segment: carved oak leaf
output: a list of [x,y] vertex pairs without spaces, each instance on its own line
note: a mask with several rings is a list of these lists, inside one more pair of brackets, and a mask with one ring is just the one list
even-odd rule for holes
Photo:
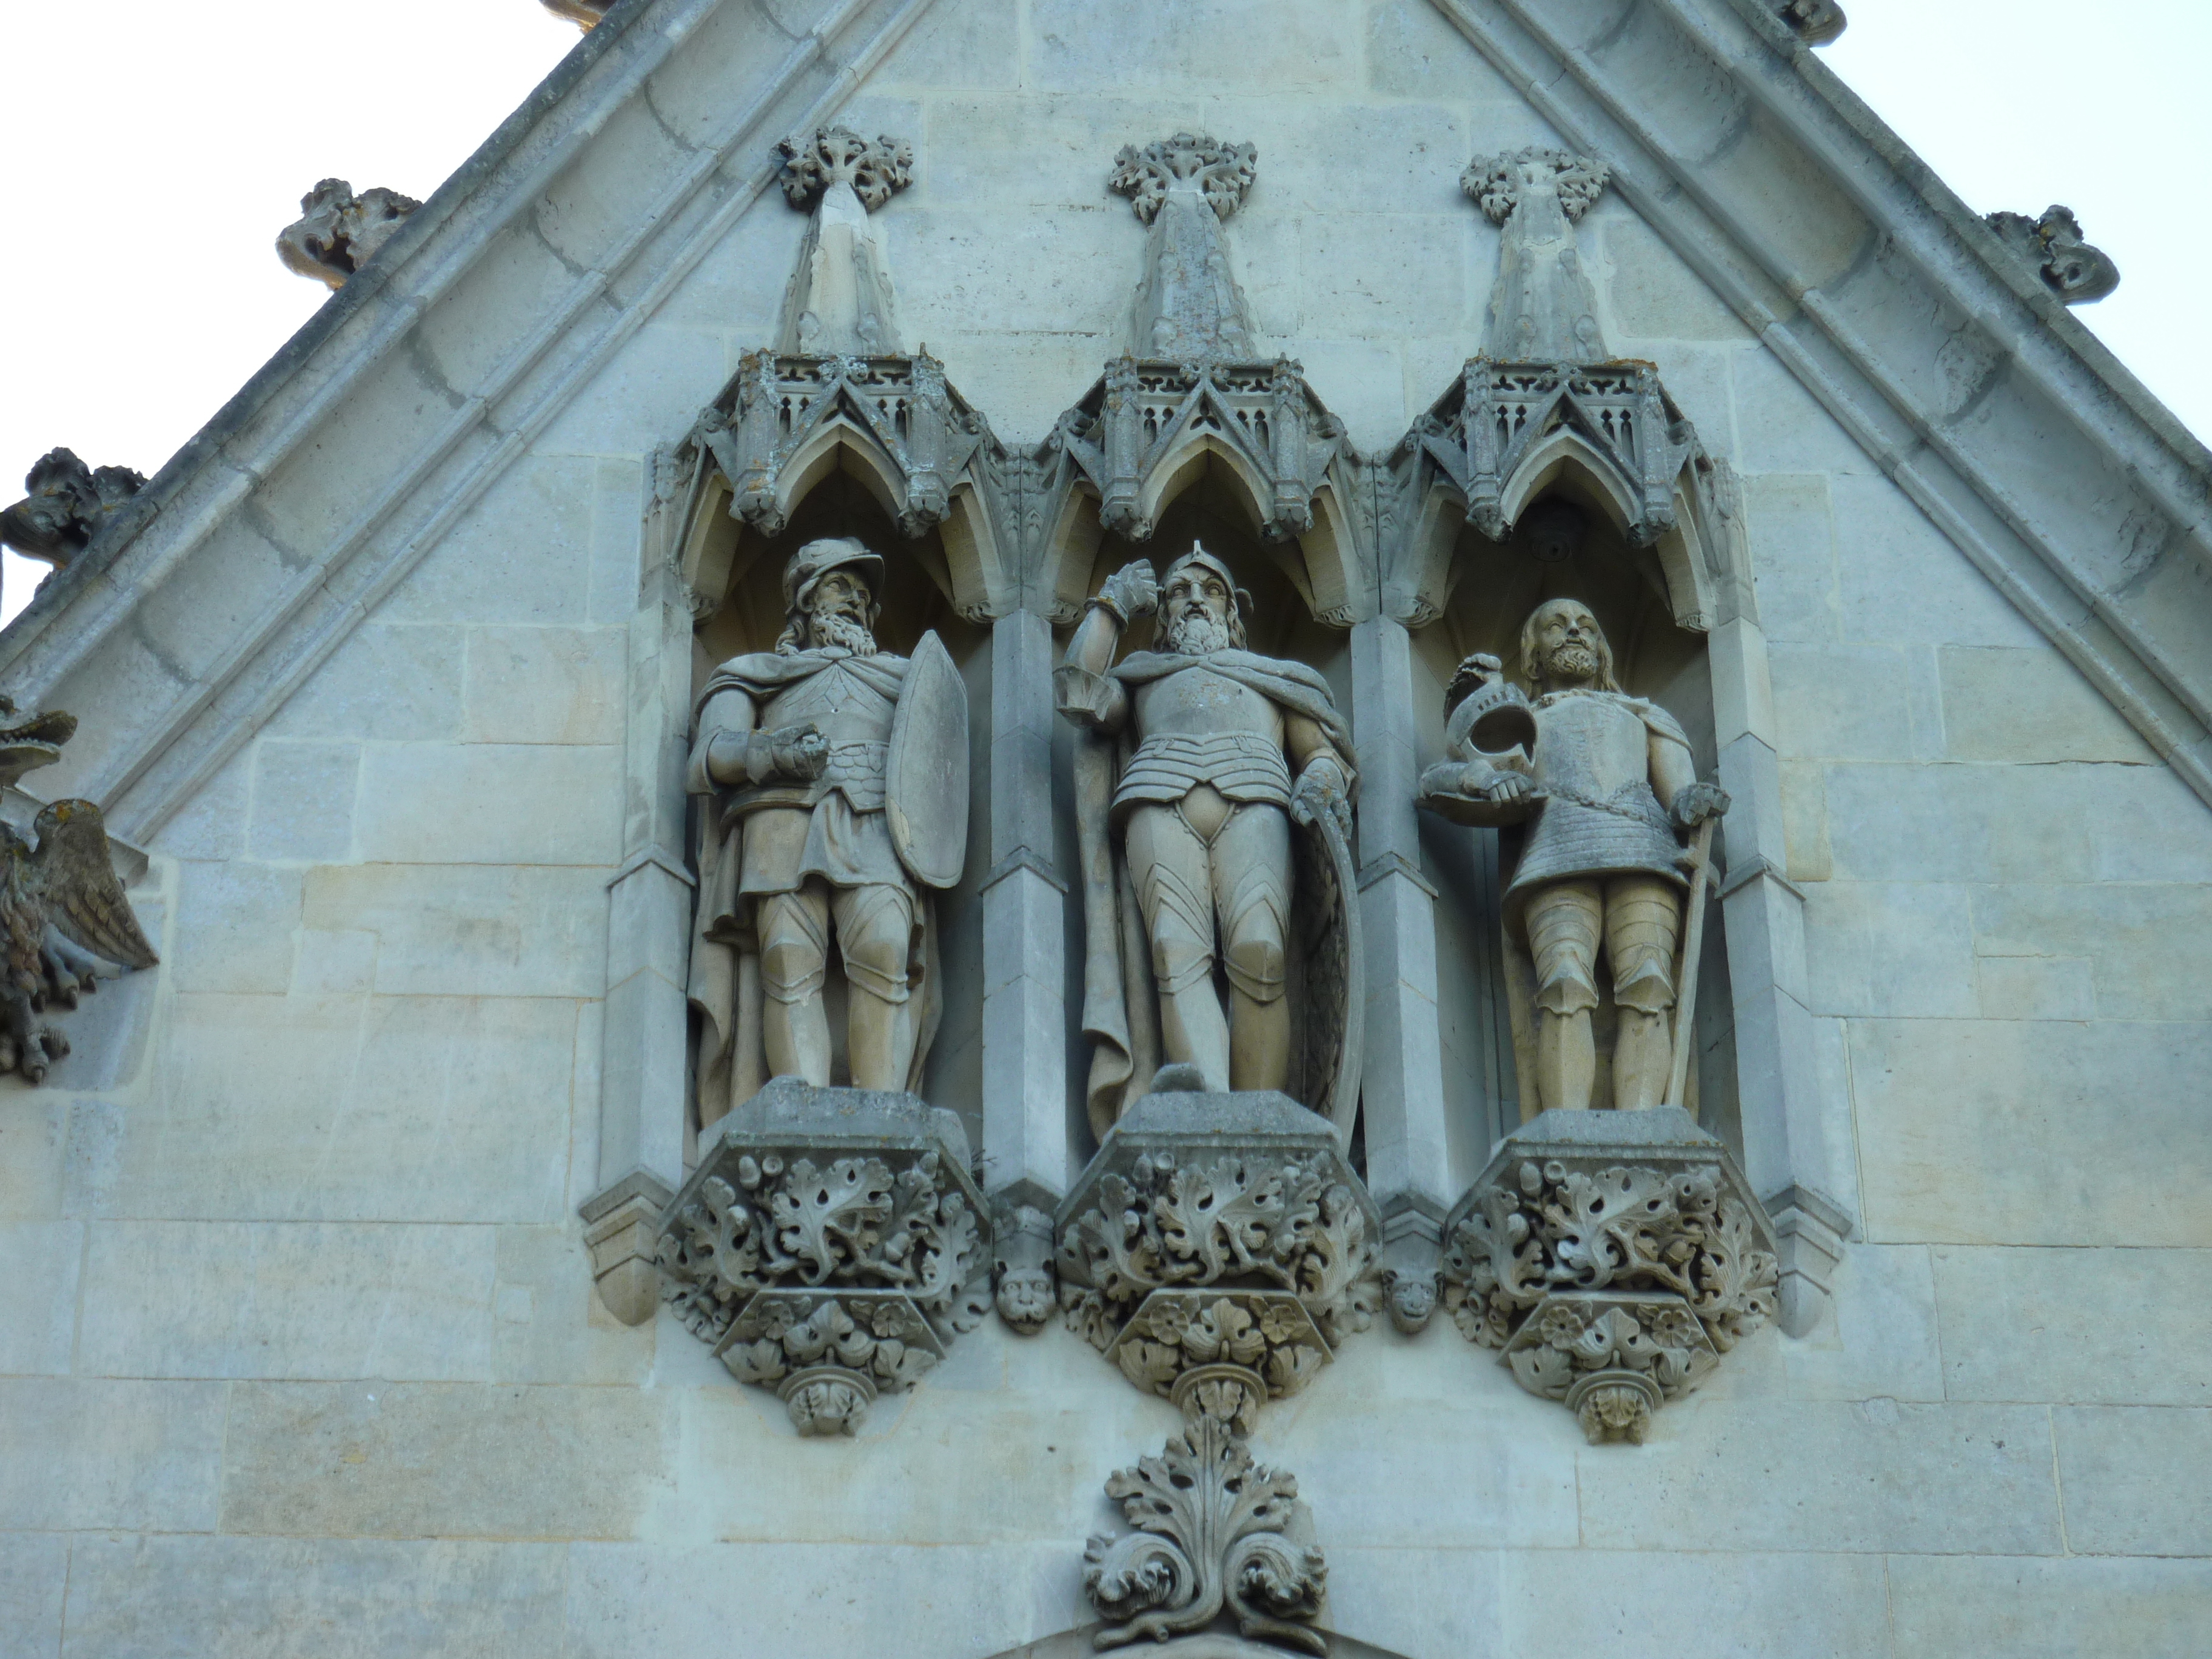
[[1519,205],[1525,174],[1549,173],[1562,209],[1570,223],[1578,222],[1601,196],[1611,173],[1603,161],[1546,147],[1529,147],[1510,154],[1474,160],[1462,174],[1462,187],[1492,222],[1503,226]]
[[877,1226],[891,1214],[893,1183],[890,1170],[878,1159],[841,1158],[823,1171],[805,1158],[793,1164],[789,1179],[770,1199],[775,1257],[769,1265],[773,1273],[797,1266],[805,1284],[822,1285],[843,1264],[866,1259],[877,1238]]
[[1131,198],[1133,209],[1141,222],[1151,225],[1176,180],[1194,179],[1218,220],[1225,221],[1237,210],[1256,174],[1256,148],[1251,144],[1229,144],[1206,136],[1184,133],[1143,147],[1124,146],[1117,155],[1109,188]]

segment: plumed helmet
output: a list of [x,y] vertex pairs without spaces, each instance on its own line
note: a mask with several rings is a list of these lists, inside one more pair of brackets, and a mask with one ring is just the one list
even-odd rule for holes
[[867,583],[872,600],[871,613],[880,605],[884,561],[854,538],[823,538],[805,544],[793,555],[783,574],[783,594],[787,616],[796,616],[805,610],[818,580],[833,569],[858,568]]

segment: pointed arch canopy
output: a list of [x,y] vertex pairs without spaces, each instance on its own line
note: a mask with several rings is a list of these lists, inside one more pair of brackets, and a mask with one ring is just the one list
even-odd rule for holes
[[[1109,363],[1104,376],[1060,422],[1051,446],[1066,462],[1060,480],[1072,496],[1059,518],[1065,532],[1090,530],[1085,551],[1106,532],[1144,541],[1176,498],[1208,477],[1225,482],[1228,495],[1261,538],[1283,550],[1276,560],[1317,620],[1344,628],[1358,618],[1358,596],[1366,591],[1353,513],[1346,498],[1357,491],[1350,475],[1358,464],[1342,424],[1312,392],[1296,362],[1175,363],[1123,357]],[[1073,544],[1055,535],[1051,555],[1066,562]],[[1077,502],[1095,498],[1095,513],[1085,513]]]
[[[728,514],[763,536],[780,533],[808,494],[836,473],[854,478],[908,538],[936,530],[945,549],[952,604],[969,620],[985,621],[1012,607],[1018,584],[1016,550],[1000,521],[989,475],[1004,466],[1006,454],[984,419],[945,380],[941,365],[930,356],[793,356],[763,351],[746,355],[736,376],[694,428],[693,441],[714,458],[726,486]],[[686,579],[699,587],[711,573],[686,569]],[[695,525],[687,546],[706,542]]]
[[1501,362],[1478,357],[1410,432],[1395,463],[1405,532],[1387,558],[1386,606],[1417,627],[1441,615],[1453,550],[1463,523],[1500,541],[1534,501],[1561,488],[1600,509],[1632,545],[1653,547],[1664,574],[1675,623],[1689,631],[1705,632],[1715,616],[1715,574],[1726,557],[1712,534],[1717,509],[1706,500],[1718,465],[1705,454],[1693,428],[1663,389],[1654,365],[1632,360],[1594,365]]

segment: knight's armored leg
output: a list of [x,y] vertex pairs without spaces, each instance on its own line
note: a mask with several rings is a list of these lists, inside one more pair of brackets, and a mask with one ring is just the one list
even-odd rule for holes
[[797,1076],[818,1086],[827,1086],[830,1079],[831,1044],[822,994],[826,969],[829,916],[828,895],[819,880],[811,880],[797,891],[764,896],[760,902],[758,917],[763,1000],[763,1043],[770,1074]]
[[1615,1106],[1621,1109],[1642,1109],[1662,1103],[1671,1066],[1672,1024],[1669,1012],[1675,1004],[1674,962],[1680,919],[1680,890],[1661,877],[1624,875],[1607,882],[1605,894],[1606,952],[1612,973],[1618,1018],[1613,1062]]
[[912,896],[901,888],[886,884],[836,890],[830,897],[848,987],[848,1054],[854,1087],[897,1091],[906,1089],[912,1059],[913,1031],[908,1012],[915,909]]
[[1538,1097],[1545,1109],[1586,1109],[1589,1107],[1595,1076],[1595,1054],[1589,1014],[1598,1001],[1594,971],[1604,915],[1601,891],[1595,881],[1570,879],[1540,889],[1528,902],[1526,919],[1536,977]]
[[1285,811],[1270,804],[1241,805],[1213,841],[1210,855],[1223,944],[1223,964],[1229,984],[1230,1082],[1234,1090],[1278,1090],[1287,1081],[1291,1045],[1291,1006],[1286,995],[1286,945],[1291,883],[1290,826]]
[[1168,1060],[1197,1064],[1212,1090],[1230,1088],[1229,1028],[1212,981],[1215,940],[1207,848],[1173,807],[1144,804],[1130,812],[1126,837],[1129,869],[1151,943],[1153,969],[1159,995],[1163,1048]]

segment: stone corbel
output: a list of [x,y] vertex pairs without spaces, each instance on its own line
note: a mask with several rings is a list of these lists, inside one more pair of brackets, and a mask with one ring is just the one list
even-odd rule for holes
[[910,1388],[933,1368],[958,1334],[973,1329],[990,1308],[991,1231],[982,1196],[969,1171],[969,1149],[957,1115],[906,1094],[818,1087],[780,1077],[722,1119],[663,1220],[657,1245],[665,1299],[739,1381],[775,1389],[800,1434],[854,1434],[879,1393]]
[[1070,1327],[1091,1341],[1140,1389],[1206,1411],[1249,1433],[1264,1401],[1300,1391],[1352,1334],[1367,1328],[1381,1293],[1376,1269],[1382,1219],[1328,1122],[1280,1093],[1152,1092],[1139,1099],[1112,1130],[1054,1216],[1060,1301]]
[[2032,267],[2051,293],[2069,306],[2093,303],[2108,296],[2118,288],[2121,276],[2116,263],[2103,251],[2085,242],[2079,222],[2070,209],[2054,204],[2039,218],[2004,211],[1986,215],[1986,222],[2011,252]]
[[1032,1206],[1002,1202],[994,1206],[993,1273],[995,1304],[1001,1318],[1019,1334],[1034,1335],[1044,1329],[1057,1304],[1054,1233],[1051,1215]]
[[637,1170],[584,1203],[578,1211],[586,1225],[584,1241],[591,1255],[596,1289],[606,1310],[624,1324],[639,1325],[650,1319],[659,1299],[659,1277],[656,1263],[658,1231],[661,1218],[673,1195],[667,1184],[648,1171]]
[[1635,1111],[1547,1111],[1504,1139],[1484,1171],[1445,1219],[1445,1300],[1462,1335],[1495,1351],[1527,1391],[1567,1405],[1592,1443],[1645,1440],[1655,1411],[1699,1385],[1729,1350],[1776,1313],[1776,1231],[1728,1149],[1675,1106]]
[[1380,1282],[1385,1306],[1394,1328],[1404,1335],[1416,1335],[1426,1328],[1436,1309],[1442,1287],[1440,1270],[1442,1216],[1416,1194],[1395,1194],[1383,1206],[1383,1243]]

